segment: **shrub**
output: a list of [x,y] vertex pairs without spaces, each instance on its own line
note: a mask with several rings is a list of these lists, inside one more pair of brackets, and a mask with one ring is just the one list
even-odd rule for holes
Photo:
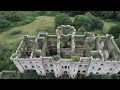
[[24,72],[21,77],[23,79],[38,79],[39,77],[39,75],[35,72],[37,71],[34,71],[30,70],[32,71],[28,70]]
[[46,74],[46,79],[55,79],[55,77],[54,73],[51,72]]
[[84,32],[87,32],[84,27],[80,27],[77,32],[77,34],[84,34]]
[[23,32],[20,30],[14,30],[16,31],[12,31],[10,34],[10,35],[14,35],[21,34]]
[[51,58],[55,61],[58,61],[59,59],[59,55],[55,55]]
[[70,15],[64,14],[59,14],[61,15],[57,15],[55,18],[55,28],[56,28],[61,25],[72,25],[72,21],[69,16]]
[[112,74],[111,77],[113,79],[119,79],[118,75],[116,74]]
[[95,29],[99,29],[102,30],[104,25],[102,20],[98,17],[96,17],[92,20],[93,24],[93,25]]
[[92,20],[92,19],[96,18],[89,12],[87,12],[86,11],[85,16]]
[[60,48],[64,48],[65,45],[63,41],[60,41]]
[[78,28],[83,27],[88,31],[91,31],[92,27],[92,21],[87,17],[83,15],[78,15],[76,16],[75,17],[73,23],[74,27],[78,30]]
[[119,37],[120,31],[120,25],[118,25],[110,27],[110,29],[108,33],[108,34],[112,34],[113,35],[115,39]]
[[75,55],[73,56],[72,57],[73,62],[78,62],[80,60],[80,56]]
[[95,16],[99,17],[103,19],[112,18],[114,14],[114,12],[112,11],[91,11],[91,13]]
[[119,12],[116,16],[116,20],[119,21],[120,21],[120,14]]
[[104,24],[103,23],[102,19],[98,18],[100,17],[95,17],[89,12],[88,12],[84,15],[87,16],[92,22],[92,28],[95,29],[103,29]]
[[43,15],[51,16],[55,16],[61,14],[59,11],[46,11],[46,14]]
[[3,19],[0,18],[0,29],[7,28],[9,25],[10,27],[11,22],[7,20]]
[[115,39],[115,41],[118,47],[120,48],[120,35],[119,38]]
[[4,14],[5,18],[10,21],[20,21],[24,19],[22,18],[25,18],[24,14],[22,12],[18,11],[6,11]]
[[41,32],[45,32],[54,34],[55,33],[55,29],[54,31],[53,27],[47,26],[44,28],[40,28],[36,29],[36,30],[37,33]]
[[88,11],[62,11],[60,12],[65,13],[69,15],[70,16],[74,17],[76,15],[82,15],[86,13]]
[[57,79],[69,79],[69,75],[67,74],[63,74],[62,76]]
[[[4,43],[0,43],[0,72],[2,70],[6,70],[4,69],[8,70],[12,69],[13,71],[13,63],[10,59],[11,54],[13,53],[13,49],[6,47],[6,44],[9,44],[5,42]],[[14,67],[14,71],[15,69],[17,67]],[[11,67],[11,65],[12,65],[12,66]]]

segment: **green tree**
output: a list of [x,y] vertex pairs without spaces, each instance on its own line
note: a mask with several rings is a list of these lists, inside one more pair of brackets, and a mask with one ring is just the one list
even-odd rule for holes
[[62,14],[60,14],[55,17],[55,28],[56,28],[61,25],[72,25],[72,21],[69,16],[70,15],[68,15],[64,13]]
[[114,15],[114,11],[91,11],[91,12],[94,16],[99,17],[103,19],[105,19],[112,18]]
[[96,17],[90,13],[92,12],[87,12],[86,11],[85,16],[92,20]]
[[7,20],[12,21],[19,21],[24,19],[25,17],[24,13],[20,11],[8,11],[4,12],[4,15]]
[[2,70],[6,70],[4,69],[9,70],[15,70],[16,68],[12,61],[10,59],[11,54],[13,53],[13,49],[6,47],[7,42],[6,44],[1,43],[3,44],[0,44],[0,72]]
[[73,17],[77,15],[83,15],[88,11],[62,11],[60,12],[65,13]]
[[110,29],[108,33],[108,34],[112,34],[113,35],[115,39],[119,37],[120,31],[120,25],[118,25],[110,27]]
[[80,27],[77,32],[78,34],[82,34],[83,36],[84,32],[87,32],[84,27]]
[[39,77],[39,76],[36,72],[36,71],[31,70],[27,70],[22,74],[21,78],[24,79],[38,79]]
[[11,22],[5,19],[0,18],[0,29],[7,28],[9,25],[10,27]]
[[118,75],[116,74],[114,74],[110,76],[112,77],[110,78],[115,79],[119,79]]
[[54,73],[50,73],[52,72],[48,73],[47,72],[46,79],[55,79],[55,77]]
[[120,35],[119,38],[115,39],[115,42],[120,49]]
[[74,62],[78,62],[80,60],[80,56],[75,55],[73,56],[72,57],[72,61]]
[[84,15],[87,16],[92,22],[92,28],[94,29],[98,29],[102,30],[104,25],[102,19],[101,19],[98,17],[93,16],[90,12],[88,12]]
[[84,27],[87,31],[91,31],[92,29],[92,21],[87,17],[83,15],[76,15],[73,22],[74,27],[78,30],[80,27]]
[[76,77],[74,78],[77,79],[83,79],[81,74],[77,73]]
[[94,28],[101,30],[103,29],[104,25],[102,19],[98,18],[100,17],[96,17],[92,20]]

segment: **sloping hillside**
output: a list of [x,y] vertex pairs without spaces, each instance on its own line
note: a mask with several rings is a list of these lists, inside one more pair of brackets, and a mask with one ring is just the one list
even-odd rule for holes
[[[6,45],[12,47],[16,46],[16,44],[20,43],[21,39],[22,41],[22,36],[25,35],[34,35],[32,36],[36,35],[37,35],[37,34],[36,30],[40,28],[50,27],[54,27],[54,17],[43,16],[39,16],[38,18],[37,16],[37,19],[31,23],[29,24],[17,27],[15,27],[7,31],[0,34],[0,43],[6,43]],[[20,30],[23,32],[20,34],[14,35],[10,35],[10,33],[16,31],[16,30]]]
[[[47,27],[54,27],[54,17],[48,16],[38,16],[36,20],[29,24],[17,27],[15,27],[7,31],[0,34],[0,43],[6,43],[6,47],[7,46],[12,48],[17,47],[17,46],[20,42],[22,40],[22,36],[25,35],[33,35],[33,36],[37,35],[38,32],[35,30],[42,28],[43,29]],[[110,22],[105,22],[104,20],[104,30],[107,31],[108,31],[108,29],[112,26],[117,24]],[[10,35],[11,32],[18,31],[16,30],[21,30],[22,32],[22,33],[15,35]],[[72,17],[71,19],[73,20],[75,18]]]

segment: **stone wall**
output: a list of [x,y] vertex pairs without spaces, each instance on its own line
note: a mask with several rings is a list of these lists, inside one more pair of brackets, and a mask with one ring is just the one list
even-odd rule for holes
[[[87,76],[92,73],[95,74],[110,74],[110,75],[115,73],[116,75],[120,70],[120,62],[117,54],[117,56],[114,57],[118,57],[114,59],[114,61],[107,60],[104,58],[103,57],[108,57],[109,55],[110,50],[112,50],[112,48],[115,48],[120,52],[119,48],[117,46],[114,41],[113,37],[112,36],[110,41],[108,41],[108,49],[105,53],[105,50],[103,50],[104,46],[104,42],[106,38],[109,35],[103,36],[95,36],[94,34],[88,33],[84,33],[84,35],[75,35],[75,31],[76,31],[73,26],[67,25],[62,25],[56,29],[56,34],[58,35],[49,35],[46,33],[39,33],[37,38],[41,40],[43,38],[47,38],[48,41],[51,40],[50,43],[51,44],[47,43],[47,46],[52,46],[53,49],[55,45],[55,49],[57,49],[57,53],[60,54],[60,51],[63,55],[72,57],[72,54],[75,54],[75,51],[78,53],[82,54],[84,50],[84,44],[87,44],[85,43],[90,42],[92,47],[93,44],[97,46],[96,47],[95,52],[99,52],[102,57],[102,58],[96,57],[98,58],[88,57],[83,57],[83,55],[80,56],[80,58],[79,62],[74,62],[70,59],[72,58],[65,59],[67,58],[60,58],[60,60],[58,61],[54,61],[53,62],[52,57],[40,56],[39,58],[31,57],[32,55],[32,53],[30,57],[26,58],[24,58],[18,57],[19,50],[21,47],[23,43],[23,40],[20,44],[16,51],[10,58],[22,74],[25,70],[36,70],[36,72],[40,75],[46,75],[46,73],[53,72],[54,72],[55,76],[55,77],[59,77],[65,73],[67,73],[71,78],[75,78],[76,74],[79,73]],[[71,48],[60,48],[60,37],[61,35],[65,35],[67,34],[63,31],[66,29],[69,29],[67,35],[72,34],[71,36],[72,46]],[[32,38],[36,38],[34,37],[29,37]],[[55,41],[53,39],[54,37]],[[49,48],[51,47],[47,47]],[[74,50],[76,49],[78,50]],[[77,40],[79,41],[76,41]],[[78,45],[80,46],[77,46]]]

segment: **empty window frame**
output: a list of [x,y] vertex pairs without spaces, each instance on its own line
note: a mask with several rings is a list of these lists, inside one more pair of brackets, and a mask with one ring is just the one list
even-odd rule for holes
[[87,65],[83,66],[86,67],[87,67]]
[[82,67],[82,65],[79,65],[79,67]]
[[98,68],[98,70],[101,70],[101,68]]
[[37,67],[40,68],[40,66]]
[[51,63],[50,66],[53,66]]
[[85,70],[83,70],[83,73],[85,73]]
[[26,68],[27,68],[26,64],[25,67]]
[[64,67],[67,68],[67,66]]
[[107,74],[110,74],[108,71]]
[[42,73],[42,71],[39,72]]
[[46,72],[49,72],[49,70],[46,70]]
[[33,68],[34,68],[33,64],[32,67]]
[[112,69],[113,68],[110,68],[110,72]]
[[119,72],[116,74],[120,74],[120,70]]
[[99,72],[96,72],[96,74],[99,74]]
[[91,68],[94,69],[94,67]]
[[93,74],[91,71],[90,74]]

